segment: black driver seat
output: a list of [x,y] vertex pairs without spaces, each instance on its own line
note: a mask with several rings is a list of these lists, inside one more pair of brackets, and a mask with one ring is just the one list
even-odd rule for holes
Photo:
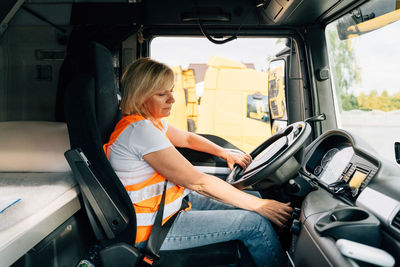
[[[116,85],[112,58],[111,53],[102,45],[91,42],[78,52],[70,51],[65,60],[60,75],[63,79],[59,89],[64,100],[64,110],[72,149],[65,154],[80,185],[85,206],[92,228],[103,247],[112,248],[112,253],[104,254],[109,259],[102,259],[103,266],[124,266],[124,259],[129,259],[130,247],[134,245],[136,234],[136,216],[130,198],[110,164],[103,150],[102,146],[108,139],[121,115],[118,105],[119,92]],[[160,260],[155,262],[153,266],[211,266],[218,265],[253,266],[252,260],[243,244],[238,240],[190,249],[167,251],[160,252]],[[90,163],[90,168],[72,156],[67,154],[72,151],[78,153],[83,152]],[[242,256],[239,260],[239,255],[246,255]]]

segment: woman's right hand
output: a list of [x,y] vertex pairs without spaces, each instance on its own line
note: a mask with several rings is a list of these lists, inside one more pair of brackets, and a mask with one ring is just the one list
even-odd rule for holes
[[283,203],[275,200],[267,199],[261,199],[261,204],[255,211],[261,215],[267,218],[279,227],[283,227],[291,217],[291,212],[292,214],[293,210],[290,206],[289,207],[290,203]]

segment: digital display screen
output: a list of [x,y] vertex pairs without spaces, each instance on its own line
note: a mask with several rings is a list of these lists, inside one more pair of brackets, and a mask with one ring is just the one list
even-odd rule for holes
[[350,188],[355,188],[359,189],[362,183],[367,176],[367,173],[362,172],[358,170],[356,170],[353,174],[349,184]]

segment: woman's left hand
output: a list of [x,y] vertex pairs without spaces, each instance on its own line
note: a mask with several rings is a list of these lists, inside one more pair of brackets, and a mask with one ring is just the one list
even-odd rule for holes
[[250,155],[248,154],[241,154],[232,152],[228,150],[225,150],[225,159],[229,168],[232,170],[234,166],[234,164],[238,164],[239,165],[244,169],[246,169],[248,165],[252,162],[252,159]]

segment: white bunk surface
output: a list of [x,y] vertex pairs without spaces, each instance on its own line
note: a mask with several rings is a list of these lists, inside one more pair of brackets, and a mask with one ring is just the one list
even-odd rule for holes
[[[79,191],[75,180],[63,154],[70,147],[66,125],[62,123],[48,122],[0,122],[0,262],[0,266],[8,266],[17,260],[80,209],[80,203],[78,199]],[[16,203],[7,208],[8,204],[16,202]]]

